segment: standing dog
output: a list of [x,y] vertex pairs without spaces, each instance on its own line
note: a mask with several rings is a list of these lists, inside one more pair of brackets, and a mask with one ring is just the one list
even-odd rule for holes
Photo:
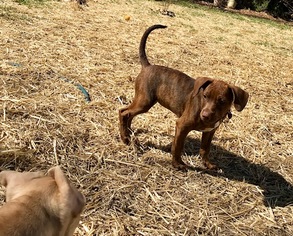
[[188,133],[192,130],[202,131],[202,137],[200,149],[200,155],[205,166],[209,169],[217,168],[209,160],[210,145],[214,134],[216,130],[226,116],[231,117],[230,109],[233,103],[237,111],[242,111],[246,105],[249,97],[248,93],[236,86],[230,85],[223,81],[204,77],[194,79],[179,71],[167,67],[150,64],[146,55],[145,48],[148,35],[154,30],[160,28],[166,28],[166,26],[160,25],[154,25],[147,29],[143,35],[140,43],[139,52],[139,56],[142,67],[141,71],[135,82],[135,94],[133,102],[128,106],[119,111],[120,131],[121,138],[125,144],[129,144],[130,140],[131,124],[132,120],[136,115],[146,112],[157,102],[177,115],[179,118],[176,123],[175,137],[173,142],[171,151],[173,156],[172,163],[175,168],[186,170],[186,166],[180,157],[184,146],[184,141]]
[[47,176],[40,172],[27,172],[21,173],[13,171],[2,171],[0,174],[0,184],[6,187],[6,202],[0,209],[0,236],[69,236],[73,235],[75,229],[78,225],[80,216],[85,204],[85,198],[69,181],[59,167],[54,167],[49,170]]

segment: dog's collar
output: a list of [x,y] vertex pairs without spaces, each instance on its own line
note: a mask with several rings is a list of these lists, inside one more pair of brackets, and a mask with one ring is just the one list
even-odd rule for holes
[[228,118],[231,119],[232,118],[232,114],[230,109],[227,114]]

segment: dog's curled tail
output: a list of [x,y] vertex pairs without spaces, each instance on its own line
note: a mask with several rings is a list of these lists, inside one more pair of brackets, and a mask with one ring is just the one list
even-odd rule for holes
[[144,67],[150,65],[150,64],[147,58],[145,50],[146,46],[146,42],[149,35],[153,30],[160,28],[167,28],[167,26],[162,25],[158,24],[150,27],[146,30],[141,39],[140,45],[139,48],[139,58],[142,66]]

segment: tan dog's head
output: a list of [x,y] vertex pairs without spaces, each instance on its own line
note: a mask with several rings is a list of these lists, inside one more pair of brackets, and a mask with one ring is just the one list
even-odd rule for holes
[[28,191],[27,187],[32,187],[29,183],[35,182],[31,180],[33,180],[41,177],[45,177],[43,172],[24,172],[22,173],[14,171],[2,171],[0,174],[0,185],[6,187],[6,202],[8,202],[23,195]]
[[[58,166],[50,169],[47,175],[41,172],[25,172],[21,173],[13,171],[2,171],[0,174],[0,184],[6,187],[6,203],[0,210],[0,216],[6,217],[11,227],[11,226],[15,220],[15,227],[9,231],[0,228],[0,235],[2,231],[22,235],[28,235],[23,232],[30,232],[30,235],[38,235],[39,231],[43,233],[42,235],[55,235],[56,232],[60,236],[66,236],[73,235],[75,229],[78,225],[80,216],[85,204],[85,197],[70,183],[68,179]],[[25,219],[8,219],[8,218],[13,216],[13,212],[10,211],[22,211],[21,216],[29,216]],[[28,205],[30,209],[23,208],[24,205]],[[19,224],[25,224],[31,226],[22,226]],[[43,232],[54,232],[53,234]],[[2,228],[6,226],[1,225]],[[28,212],[22,212],[28,210]]]
[[212,125],[221,120],[230,112],[230,110],[233,103],[235,108],[238,111],[242,111],[246,105],[249,97],[248,93],[236,86],[230,85],[225,82],[220,80],[216,80],[204,77],[202,77],[197,79],[195,90],[197,94],[201,95],[201,107],[200,118],[205,124]]

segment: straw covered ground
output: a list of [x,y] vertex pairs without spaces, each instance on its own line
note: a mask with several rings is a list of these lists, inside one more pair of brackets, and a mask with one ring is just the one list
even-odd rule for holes
[[[45,170],[59,164],[70,179],[86,197],[87,201],[76,235],[261,235],[293,235],[293,107],[292,103],[293,89],[293,26],[241,15],[228,13],[198,6],[169,5],[168,10],[175,12],[175,18],[160,13],[165,6],[162,2],[133,0],[101,0],[88,2],[88,7],[77,7],[76,3],[51,1],[43,5],[33,6],[20,5],[10,0],[0,0],[0,170],[8,169],[23,171]],[[240,113],[233,110],[233,118],[221,125],[214,138],[211,155],[220,168],[217,172],[205,171],[198,156],[200,132],[190,132],[185,144],[184,161],[194,167],[194,171],[182,172],[174,170],[171,165],[170,147],[174,136],[175,115],[158,105],[145,114],[136,117],[133,123],[134,136],[141,142],[139,147],[124,145],[120,140],[118,130],[118,110],[132,101],[134,90],[134,81],[141,68],[138,59],[138,47],[141,36],[146,28],[157,23],[165,24],[169,28],[155,31],[150,35],[147,45],[147,53],[151,62],[179,69],[193,77],[204,76],[219,78],[244,89],[251,95],[247,107]],[[87,103],[86,98],[79,85],[88,91],[91,101]],[[4,189],[1,187],[1,205],[4,201]]]

